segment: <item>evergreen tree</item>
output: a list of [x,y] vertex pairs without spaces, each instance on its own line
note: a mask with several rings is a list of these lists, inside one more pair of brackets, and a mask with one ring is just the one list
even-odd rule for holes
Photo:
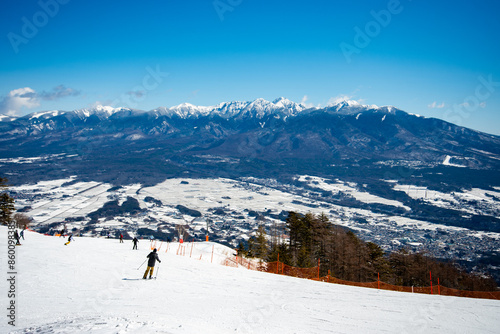
[[298,238],[299,233],[301,224],[300,217],[297,213],[293,212],[289,212],[289,214],[286,220],[286,228],[288,229],[289,235],[289,244],[290,250],[292,254],[292,257],[295,258],[298,249],[297,245],[299,241]]
[[248,243],[248,247],[247,256],[252,258],[256,256],[255,253],[255,246],[256,242],[255,241],[255,237],[253,236],[249,238]]
[[237,251],[238,256],[243,257],[243,256],[247,256],[248,255],[248,251],[246,250],[244,245],[243,242],[240,242],[238,246]]
[[[0,223],[3,225],[9,225],[12,220],[11,214],[15,211],[14,203],[14,199],[11,197],[5,192],[4,192],[0,194]],[[5,178],[1,178],[0,176],[0,189],[7,189],[7,184],[6,186],[7,179]]]
[[267,257],[269,251],[265,228],[264,225],[260,225],[258,228],[256,237],[255,238],[254,251],[254,255],[259,258],[264,259]]
[[290,250],[289,246],[285,243],[281,243],[276,245],[275,245],[270,249],[267,260],[269,262],[273,262],[278,261],[278,253],[279,255],[279,262],[282,262],[288,265],[291,265],[291,261]]

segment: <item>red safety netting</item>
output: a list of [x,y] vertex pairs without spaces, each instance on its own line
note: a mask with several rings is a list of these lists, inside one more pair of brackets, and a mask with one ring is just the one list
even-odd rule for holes
[[311,279],[318,278],[318,267],[306,268],[302,268],[294,267],[287,265],[282,262],[270,262],[268,263],[263,263],[262,267],[258,270],[262,271],[290,276],[302,278]]
[[[244,267],[248,269],[277,274],[331,283],[370,288],[412,293],[433,294],[462,297],[492,299],[500,300],[500,291],[470,291],[453,289],[438,285],[423,287],[413,287],[392,285],[381,281],[367,282],[357,282],[342,280],[329,275],[321,277],[319,275],[319,267],[301,268],[287,265],[282,262],[265,262],[232,255],[225,255],[226,257],[221,264],[226,266],[235,267]],[[188,246],[184,245],[179,245],[176,251],[176,255],[191,256],[193,252],[193,245]],[[206,257],[210,254],[205,251]],[[212,249],[212,258],[213,256],[213,247]]]
[[342,280],[331,276],[320,277],[319,280],[324,282],[363,287],[372,288],[395,291],[412,293],[435,294],[450,296],[465,297],[476,298],[493,299],[500,300],[500,291],[471,291],[452,289],[439,285],[423,287],[413,287],[392,285],[381,281],[367,282],[354,282]]

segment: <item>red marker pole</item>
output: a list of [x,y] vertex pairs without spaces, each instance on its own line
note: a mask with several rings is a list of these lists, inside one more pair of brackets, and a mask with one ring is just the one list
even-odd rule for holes
[[430,280],[431,294],[433,294],[432,279],[431,270],[430,272]]
[[318,268],[317,275],[319,281],[320,275],[320,260],[318,257]]
[[276,274],[280,273],[279,272],[279,252],[278,255],[277,262],[276,266],[277,266],[276,270]]

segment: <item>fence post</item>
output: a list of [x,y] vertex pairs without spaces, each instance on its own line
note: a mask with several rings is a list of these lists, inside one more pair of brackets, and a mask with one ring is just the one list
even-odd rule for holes
[[318,258],[318,267],[317,274],[318,280],[319,282],[320,274],[320,258]]
[[190,253],[190,259],[192,256],[192,252],[194,243],[193,242],[192,240],[191,243],[191,247],[192,245]]
[[431,272],[430,270],[430,282],[431,294],[433,294],[432,278]]
[[438,293],[440,296],[440,281],[438,276]]
[[276,268],[276,274],[279,274],[279,251],[278,253],[277,261]]
[[380,276],[378,271],[378,280],[377,281],[378,285],[378,289],[380,289]]

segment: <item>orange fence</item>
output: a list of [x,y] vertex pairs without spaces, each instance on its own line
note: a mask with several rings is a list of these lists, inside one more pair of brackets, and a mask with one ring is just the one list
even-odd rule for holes
[[338,279],[330,275],[319,277],[318,267],[306,268],[300,268],[289,266],[281,262],[271,262],[261,266],[260,270],[266,272],[302,278],[331,283],[362,287],[379,289],[403,292],[430,294],[436,294],[450,296],[491,299],[500,300],[500,291],[472,291],[460,290],[448,288],[438,284],[433,286],[423,287],[412,287],[392,285],[381,281],[367,282],[355,282]]
[[[329,275],[321,277],[319,275],[319,261],[317,266],[309,268],[300,268],[287,265],[280,261],[272,262],[264,262],[227,254],[221,264],[226,266],[235,267],[242,267],[253,270],[283,275],[319,281],[323,282],[340,284],[361,287],[403,292],[429,294],[435,294],[451,296],[500,300],[500,291],[470,291],[453,289],[445,287],[439,284],[426,287],[417,287],[399,286],[386,283],[379,280],[372,282],[357,282],[342,280]],[[180,244],[177,250],[177,255],[181,255],[186,256],[186,251],[191,256],[193,246],[192,242],[189,246]],[[213,258],[213,246],[211,257]]]
[[262,271],[296,277],[308,279],[318,279],[318,267],[306,268],[302,268],[294,267],[287,265],[282,262],[269,262],[261,266]]

